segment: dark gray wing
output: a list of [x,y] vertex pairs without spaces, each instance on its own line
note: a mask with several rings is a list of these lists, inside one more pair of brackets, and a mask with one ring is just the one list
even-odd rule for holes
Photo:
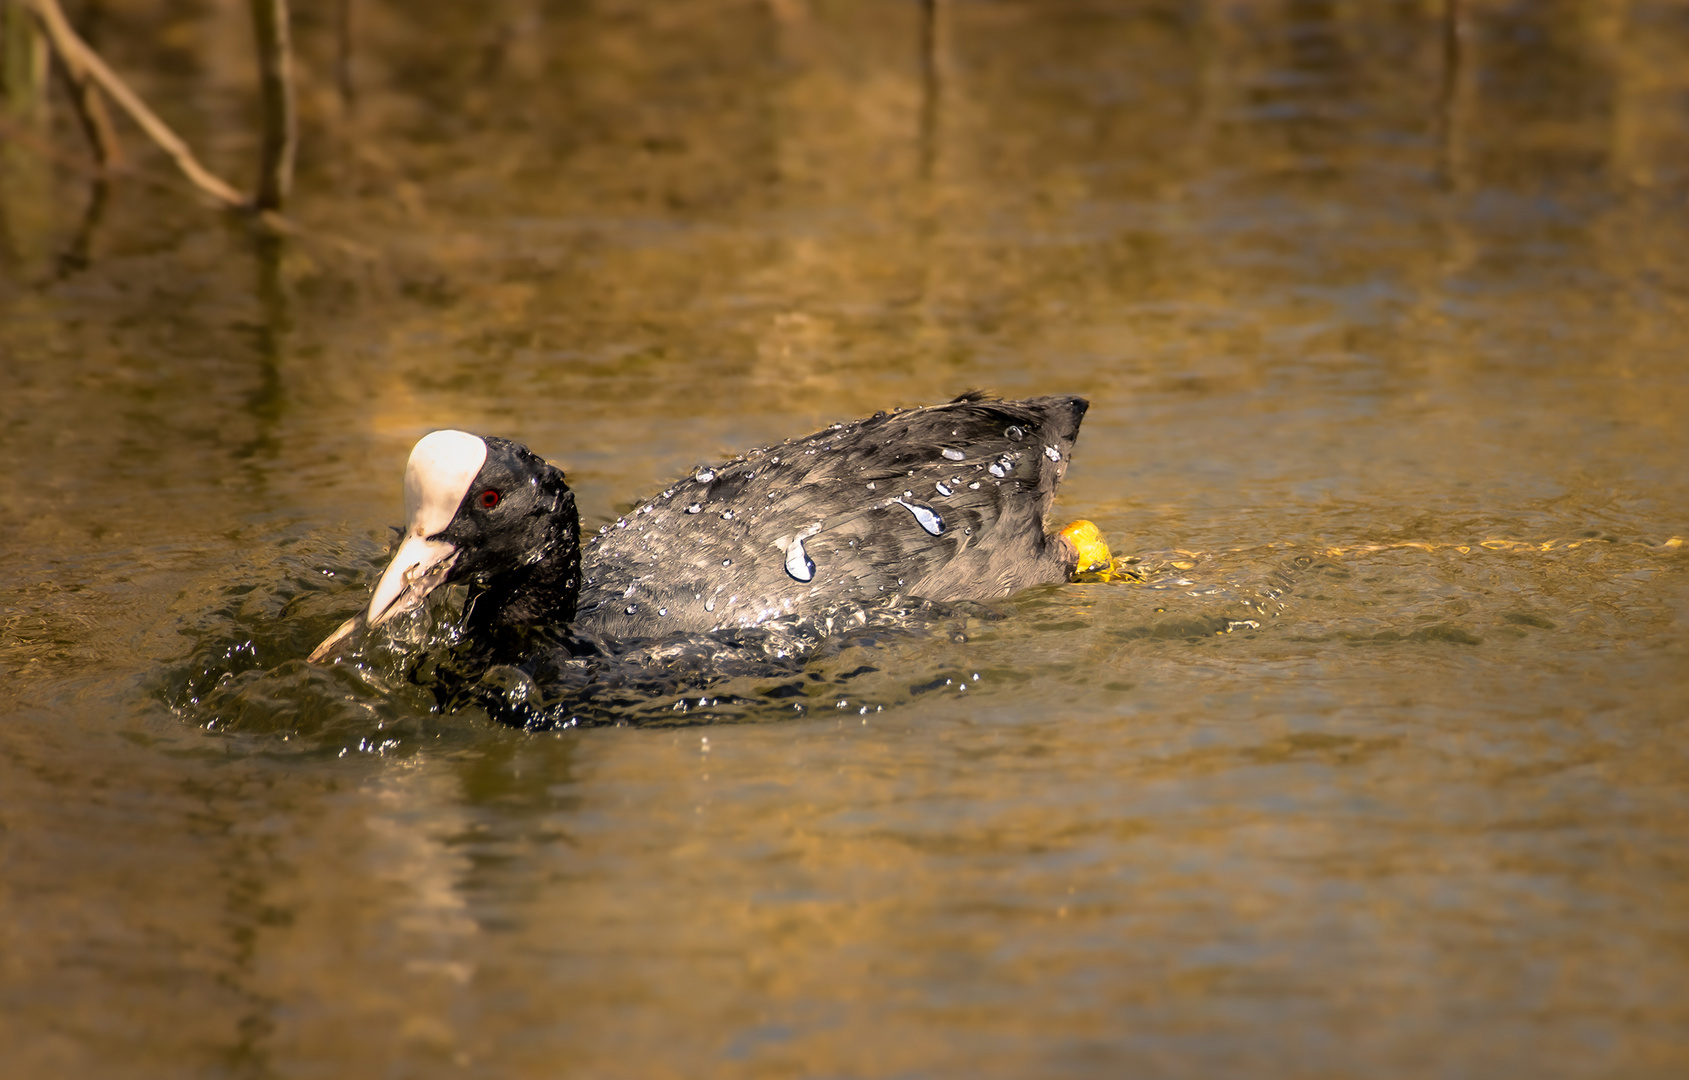
[[1062,580],[1068,571],[1060,544],[1047,535],[1045,521],[1088,404],[1079,396],[996,402],[971,395],[943,405],[886,413],[751,452],[678,481],[582,545],[584,582],[575,626],[589,632],[629,637],[755,625],[772,618],[900,593],[943,601],[996,598],[1030,585]]

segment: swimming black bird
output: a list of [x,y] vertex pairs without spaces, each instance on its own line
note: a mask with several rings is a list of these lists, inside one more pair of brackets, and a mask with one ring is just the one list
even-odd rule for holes
[[754,627],[771,620],[899,595],[946,601],[990,599],[1110,564],[1109,550],[1095,526],[1082,520],[1052,534],[1045,522],[1089,402],[1073,395],[1004,402],[975,391],[941,405],[882,413],[696,469],[581,543],[576,505],[561,471],[511,440],[441,430],[424,437],[413,450],[405,473],[406,528],[366,610],[342,626],[311,655],[322,660],[348,635],[418,606],[435,589],[448,582],[468,581],[464,635],[511,635],[536,627],[568,627],[576,632],[621,640]]

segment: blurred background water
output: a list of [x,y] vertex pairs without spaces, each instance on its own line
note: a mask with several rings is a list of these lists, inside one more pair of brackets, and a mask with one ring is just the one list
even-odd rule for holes
[[[299,0],[294,13],[303,133],[292,237],[273,239],[206,209],[132,132],[130,171],[96,186],[66,109],[7,117],[0,159],[0,1040],[7,1076],[1675,1076],[1689,1071],[1689,573],[1689,265],[1689,8],[1669,0],[1144,0],[353,3],[350,64],[341,65],[337,5]],[[1057,512],[1096,520],[1145,578],[1035,589],[948,633],[816,661],[812,691],[724,724],[531,735],[431,709],[416,689],[300,660],[360,595],[383,558],[409,444],[438,425],[511,436],[565,467],[592,528],[700,461],[892,406],[936,402],[978,385],[1012,396],[1076,391],[1093,402]],[[236,0],[97,0],[68,9],[90,39],[223,176],[250,176],[258,152],[250,21]]]

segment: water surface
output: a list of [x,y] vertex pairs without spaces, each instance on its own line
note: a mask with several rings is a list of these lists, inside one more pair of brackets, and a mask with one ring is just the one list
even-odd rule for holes
[[[507,3],[455,10],[359,4],[354,108],[338,97],[326,12],[298,11],[305,140],[294,212],[306,235],[269,241],[207,212],[131,137],[137,169],[93,202],[69,116],[54,114],[50,160],[16,136],[0,147],[0,696],[0,1038],[10,1075],[1004,1076],[1679,1076],[1689,1065],[1689,563],[1689,272],[1688,18],[1670,2],[1459,3],[1387,3],[947,3],[805,3]],[[888,407],[941,401],[978,385],[1009,395],[1081,392],[1093,401],[1057,511],[1097,521],[1143,578],[1036,589],[939,632],[832,655],[731,723],[528,734],[431,709],[417,688],[300,661],[356,600],[383,558],[409,444],[438,425],[516,437],[567,469],[592,528],[700,462]],[[215,168],[244,178],[255,156],[243,5],[105,5],[94,38]],[[700,717],[681,695],[650,703],[681,725]]]

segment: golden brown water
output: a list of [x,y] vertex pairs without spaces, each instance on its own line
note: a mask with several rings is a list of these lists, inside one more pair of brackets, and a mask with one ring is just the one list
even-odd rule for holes
[[[297,7],[306,136],[295,213],[312,235],[266,243],[202,210],[131,136],[140,166],[89,219],[87,178],[8,127],[0,189],[0,1046],[7,1076],[1683,1076],[1689,1069],[1689,321],[1689,16],[1665,0],[1462,3],[1452,35],[1441,3],[949,3],[855,3],[510,3],[357,6],[356,110],[336,98],[329,5]],[[1147,579],[1034,590],[964,630],[818,662],[816,691],[778,722],[525,735],[299,659],[353,603],[383,551],[409,443],[443,424],[519,438],[567,468],[593,527],[700,460],[890,406],[938,401],[977,385],[1012,395],[1079,391],[1093,401],[1059,511],[1096,520]],[[156,5],[106,4],[94,38],[217,169],[244,178],[256,155],[244,4]],[[74,163],[80,151],[62,108],[48,137]],[[834,674],[871,665],[838,707]],[[210,704],[175,708],[192,677]]]

